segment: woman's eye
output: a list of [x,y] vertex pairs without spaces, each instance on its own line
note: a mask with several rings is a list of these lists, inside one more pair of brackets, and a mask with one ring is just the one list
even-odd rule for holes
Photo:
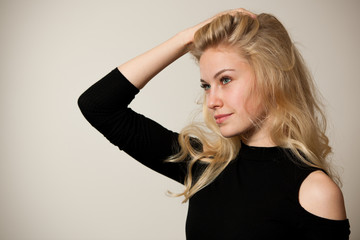
[[204,89],[205,90],[206,90],[210,89],[210,85],[208,84],[203,83],[203,84],[200,85],[200,87]]
[[224,77],[220,79],[222,80],[221,81],[224,86],[226,84],[232,81],[231,80],[229,77]]

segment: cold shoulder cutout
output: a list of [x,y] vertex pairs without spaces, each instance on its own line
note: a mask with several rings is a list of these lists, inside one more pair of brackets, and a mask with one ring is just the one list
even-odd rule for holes
[[342,220],[346,219],[346,215],[344,201],[342,193],[339,187],[331,180],[329,176],[322,171],[318,170],[311,173],[303,182],[300,188],[299,193],[299,201],[302,207],[309,212],[317,216],[333,220]]

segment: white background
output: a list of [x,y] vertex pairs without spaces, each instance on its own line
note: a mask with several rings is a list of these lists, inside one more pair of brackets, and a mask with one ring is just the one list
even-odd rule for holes
[[[360,132],[359,122],[360,86],[359,78],[360,48],[360,5],[360,1],[310,0],[297,1],[239,0],[188,0],[174,1],[164,0],[72,1],[1,0],[0,5],[0,147],[0,240],[83,240],[142,239],[185,239],[185,223],[187,207],[179,198],[170,198],[165,195],[166,190],[181,191],[180,185],[145,168],[112,145],[85,121],[77,106],[77,98],[92,84],[123,62],[156,45],[180,31],[226,9],[244,7],[256,13],[266,12],[274,14],[287,28],[305,58],[326,101],[329,124],[329,134],[334,151],[333,157],[340,170],[344,184],[343,191],[352,232],[351,239],[360,239],[360,212],[359,208]],[[168,128],[178,131],[187,123],[193,110],[197,108],[195,102],[200,93],[198,68],[188,54],[157,76],[136,98],[132,105],[134,109],[156,120]]]

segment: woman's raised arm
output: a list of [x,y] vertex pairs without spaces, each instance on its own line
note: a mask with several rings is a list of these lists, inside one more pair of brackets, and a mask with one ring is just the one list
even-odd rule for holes
[[162,70],[174,61],[183,55],[187,52],[187,46],[192,42],[188,40],[187,41],[185,32],[180,32],[173,37],[152,49],[134,58],[123,64],[118,67],[119,71],[136,87],[139,89],[143,88],[147,83],[152,78]]
[[195,32],[200,28],[206,24],[216,17],[222,14],[229,13],[242,12],[251,15],[252,17],[256,17],[253,13],[249,12],[244,9],[236,9],[227,11],[217,14],[217,15],[202,22],[177,34],[173,37],[152,49],[138,56],[123,64],[118,67],[119,71],[136,87],[139,89],[143,88],[147,83],[152,78],[162,70],[174,61],[183,55],[188,52],[188,46],[192,43]]

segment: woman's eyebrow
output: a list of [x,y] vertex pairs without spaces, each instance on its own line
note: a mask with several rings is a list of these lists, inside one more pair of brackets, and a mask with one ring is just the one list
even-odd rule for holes
[[221,73],[228,71],[235,71],[235,69],[221,69],[223,70],[218,71],[214,76],[213,78],[217,78]]
[[[235,69],[223,69],[219,71],[214,75],[213,79],[214,78],[218,78],[217,77],[224,72],[229,71],[235,71]],[[200,82],[205,83],[207,83],[205,80],[201,79],[200,78]]]

